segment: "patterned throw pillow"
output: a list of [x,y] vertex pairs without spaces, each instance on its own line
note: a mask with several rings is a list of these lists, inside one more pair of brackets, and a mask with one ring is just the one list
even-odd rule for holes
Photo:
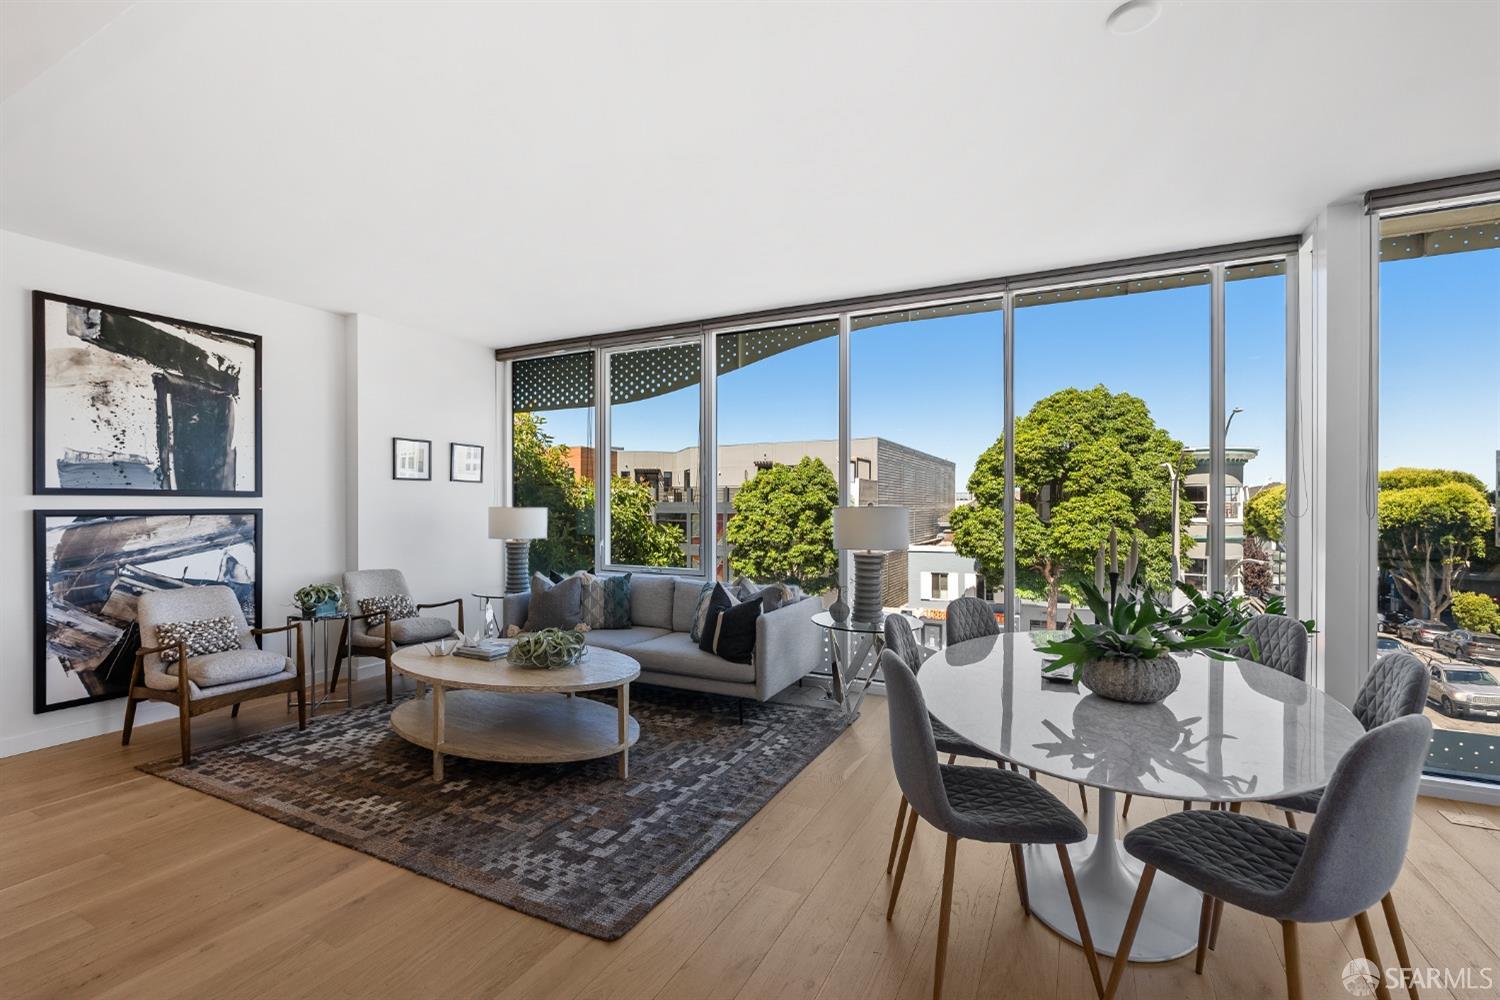
[[417,617],[417,611],[409,596],[400,594],[394,594],[362,599],[358,602],[361,614],[367,615],[366,624],[367,632],[382,627],[387,617],[394,621]]
[[698,596],[693,616],[693,621],[690,633],[691,642],[698,644],[701,640],[703,631],[709,612],[710,600],[716,583],[712,581],[703,585]]
[[186,643],[188,657],[227,651],[240,648],[240,641],[235,623],[227,615],[213,618],[160,624],[155,627],[157,646],[161,647],[160,660],[164,663],[176,663],[178,659],[178,642]]
[[623,629],[630,628],[632,624],[630,616],[630,589],[631,573],[624,573],[619,575],[599,577],[593,577],[589,587],[591,594],[597,594],[601,612],[599,624],[590,623],[594,627],[604,629]]

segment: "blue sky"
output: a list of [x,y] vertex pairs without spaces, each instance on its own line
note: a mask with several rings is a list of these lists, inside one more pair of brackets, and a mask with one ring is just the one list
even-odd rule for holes
[[[1489,483],[1500,435],[1500,396],[1494,385],[1500,366],[1500,249],[1387,263],[1382,266],[1382,467],[1412,463],[1468,469]],[[1019,309],[1016,320],[1016,413],[1022,416],[1035,401],[1062,387],[1104,385],[1143,397],[1156,421],[1189,446],[1206,446],[1209,434],[1209,288],[1204,285]],[[851,339],[851,426],[854,436],[880,436],[953,460],[961,490],[978,454],[999,436],[1003,417],[1002,320],[999,313],[980,313],[857,329]],[[1284,481],[1284,364],[1285,280],[1274,275],[1226,284],[1226,409],[1244,408],[1232,421],[1228,444],[1260,450],[1245,474],[1248,484]],[[719,438],[725,444],[837,436],[837,345],[831,337],[764,360],[719,379]],[[671,450],[697,443],[699,395],[696,387],[617,407],[612,418],[618,447]],[[548,431],[567,444],[589,441],[591,427],[585,410],[546,413]]]

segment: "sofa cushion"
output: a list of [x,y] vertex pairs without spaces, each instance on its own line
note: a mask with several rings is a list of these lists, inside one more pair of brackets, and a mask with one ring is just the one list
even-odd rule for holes
[[[212,653],[200,656],[189,656],[186,668],[188,678],[201,687],[208,688],[280,674],[291,667],[291,662],[284,654],[265,650],[236,648],[232,650]],[[175,676],[177,664],[167,667],[167,672]]]
[[592,629],[625,629],[631,626],[629,601],[631,573],[601,577],[583,573],[584,587],[582,603],[582,621]]
[[586,643],[591,646],[620,651],[625,651],[638,644],[668,634],[670,630],[634,625],[627,628],[589,631],[586,636]]
[[534,632],[549,628],[571,629],[580,623],[584,581],[581,575],[570,576],[555,584],[537,572],[532,579],[528,617],[522,631]]
[[626,653],[639,662],[643,670],[736,683],[754,683],[756,669],[750,664],[735,663],[702,651],[692,641],[687,633],[672,632],[631,647]]
[[700,596],[705,589],[712,590],[712,582],[706,583],[688,579],[676,579],[675,583],[673,607],[672,631],[691,633]]
[[630,617],[633,625],[671,630],[673,623],[673,609],[676,581],[675,577],[644,574],[637,574],[632,577],[630,592]]
[[716,582],[711,590],[704,611],[704,619],[694,643],[705,652],[712,652],[713,635],[712,629],[720,613],[740,603],[739,599],[733,594],[732,590],[721,583]]
[[696,645],[700,642],[703,628],[709,613],[710,601],[714,590],[718,584],[712,581],[702,585],[695,606],[692,625],[689,633],[692,640]]
[[724,659],[741,663],[752,663],[755,645],[757,620],[760,616],[762,599],[758,596],[712,615],[705,626],[705,638],[711,637],[710,649],[716,655]]
[[447,618],[436,616],[421,616],[391,622],[391,634],[393,642],[404,645],[435,640],[453,635],[456,630],[454,623]]

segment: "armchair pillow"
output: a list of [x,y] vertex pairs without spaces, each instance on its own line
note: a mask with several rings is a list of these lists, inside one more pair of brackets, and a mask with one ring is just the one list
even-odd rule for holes
[[554,584],[539,573],[533,574],[527,621],[522,631],[536,632],[546,628],[572,629],[581,622],[582,615],[583,577],[576,575]]
[[393,622],[417,616],[417,611],[409,596],[402,594],[392,594],[362,599],[358,602],[361,614],[367,615],[366,622],[366,630],[372,632],[381,627],[388,616]]
[[[157,624],[155,628],[157,644],[163,651],[159,654],[162,664],[174,664],[178,659],[178,642],[186,643],[187,656],[191,657],[240,649],[240,638],[234,622],[227,615],[211,618]],[[175,674],[175,670],[166,671]]]

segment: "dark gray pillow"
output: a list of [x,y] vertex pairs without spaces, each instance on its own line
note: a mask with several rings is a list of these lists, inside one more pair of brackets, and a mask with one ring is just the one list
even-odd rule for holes
[[757,596],[726,609],[713,611],[705,628],[705,640],[712,638],[712,652],[725,660],[747,664],[753,661],[758,618],[761,614],[761,597]]
[[581,610],[584,580],[581,576],[576,575],[565,578],[562,582],[554,584],[537,572],[532,579],[528,616],[523,631],[534,632],[547,628],[573,629],[581,620]]

